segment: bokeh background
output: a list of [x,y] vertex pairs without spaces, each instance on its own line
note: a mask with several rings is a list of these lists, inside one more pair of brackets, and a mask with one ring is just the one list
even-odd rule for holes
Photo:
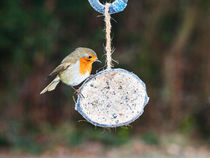
[[55,91],[42,95],[38,93],[50,82],[45,78],[65,56],[79,46],[89,47],[96,51],[103,63],[94,65],[93,73],[102,69],[105,64],[104,48],[105,42],[103,17],[91,8],[87,0],[0,0],[0,158],[6,158],[21,157],[19,158],[38,157],[46,158],[51,157],[59,158],[70,157],[76,158],[93,157],[133,158],[138,157],[185,157],[210,157],[210,0],[129,0],[128,5],[124,12],[112,16],[112,32],[114,52],[113,57],[119,63],[115,63],[115,67],[120,67],[136,73],[146,84],[150,101],[141,117],[129,126],[111,129],[105,129],[93,126],[86,122],[74,109],[73,93],[71,88],[63,84],[59,85]]

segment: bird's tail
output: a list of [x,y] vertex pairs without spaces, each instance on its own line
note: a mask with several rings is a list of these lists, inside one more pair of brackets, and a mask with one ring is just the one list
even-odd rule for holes
[[47,87],[42,90],[40,94],[44,94],[45,92],[54,90],[59,82],[60,82],[60,79],[57,75],[56,77]]

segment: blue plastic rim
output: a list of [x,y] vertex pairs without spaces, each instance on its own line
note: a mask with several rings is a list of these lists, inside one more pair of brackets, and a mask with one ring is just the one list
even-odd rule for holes
[[[111,5],[109,9],[109,14],[113,14],[118,13],[122,11],[126,8],[128,0],[116,0],[112,3],[111,4]],[[103,4],[98,0],[88,0],[91,6],[98,12],[104,14],[105,12],[105,5]]]
[[[96,126],[102,127],[106,128],[107,127],[111,128],[116,127],[124,126],[129,124],[135,121],[136,120],[143,114],[144,110],[144,109],[134,118],[131,120],[123,123],[117,124],[101,124],[97,122],[93,121],[83,112],[81,107],[80,106],[80,101],[81,97],[79,95],[77,101],[75,108],[75,110],[77,110],[87,121]],[[146,92],[143,106],[145,109],[145,107],[148,103],[149,102],[149,98],[147,94],[146,87],[145,83],[136,75],[133,73],[123,69],[119,68],[115,69],[107,70],[104,70],[98,73],[92,78],[89,79],[84,82],[80,88],[80,92],[82,89],[87,83],[88,82],[92,79],[98,76],[107,72],[119,71],[122,72],[129,74],[138,80],[142,85],[145,89],[145,93]]]

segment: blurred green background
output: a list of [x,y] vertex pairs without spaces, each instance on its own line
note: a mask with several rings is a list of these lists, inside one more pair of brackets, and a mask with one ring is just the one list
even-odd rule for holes
[[0,7],[0,141],[0,157],[11,158],[18,155],[22,158],[28,155],[36,155],[36,157],[71,157],[140,157],[210,157],[210,0],[129,0],[127,8],[122,12],[113,16],[112,27],[113,46],[115,51],[112,57],[120,63],[114,67],[120,67],[136,73],[146,84],[150,101],[141,117],[129,126],[113,129],[104,129],[90,125],[74,110],[73,91],[67,86],[61,83],[54,91],[41,96],[40,92],[49,81],[46,77],[64,57],[77,47],[82,46],[91,48],[95,50],[104,64],[95,64],[93,73],[102,68],[105,64],[104,48],[105,42],[103,17],[91,8],[87,0],[0,0]]

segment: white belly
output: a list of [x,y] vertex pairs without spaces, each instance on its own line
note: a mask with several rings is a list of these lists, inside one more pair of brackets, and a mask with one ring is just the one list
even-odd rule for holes
[[61,74],[59,76],[62,82],[63,82],[68,85],[74,86],[78,85],[82,82],[91,75],[90,74],[88,71],[85,75],[84,73],[84,75],[80,74],[79,69],[79,62],[78,62],[73,66],[71,67],[66,70]]

